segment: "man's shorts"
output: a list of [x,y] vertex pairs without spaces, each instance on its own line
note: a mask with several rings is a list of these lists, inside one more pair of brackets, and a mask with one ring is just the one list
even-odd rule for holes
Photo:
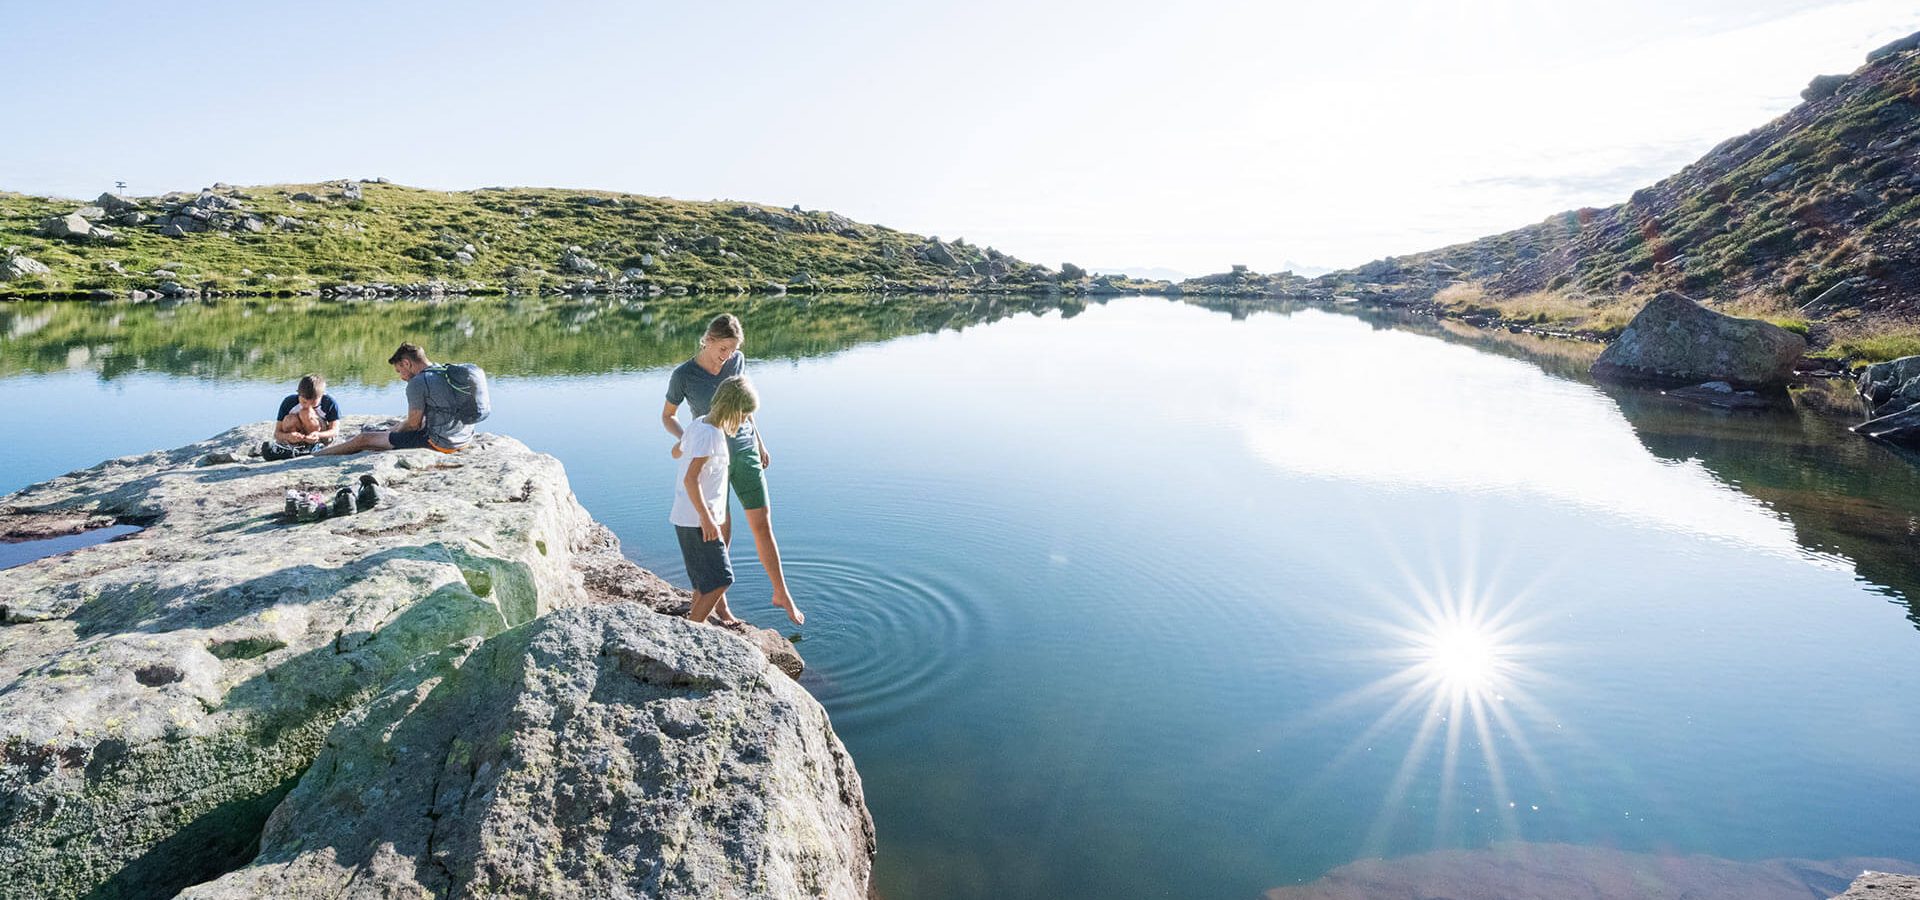
[[768,487],[756,445],[741,449],[730,449],[729,484],[745,510],[765,508],[768,504]]
[[726,544],[718,539],[711,541],[704,540],[701,527],[674,526],[682,553],[684,564],[695,593],[706,593],[730,586],[735,581]]
[[388,439],[391,446],[395,449],[431,449],[443,453],[452,453],[457,451],[434,445],[428,438],[428,433],[424,429],[409,431],[388,431]]

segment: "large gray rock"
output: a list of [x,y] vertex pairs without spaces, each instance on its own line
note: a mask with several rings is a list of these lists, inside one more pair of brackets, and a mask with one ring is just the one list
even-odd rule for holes
[[1703,308],[1690,299],[1675,292],[1663,292],[1649,302],[1592,365],[1595,376],[1671,382],[1725,381],[1743,387],[1780,384],[1792,375],[1794,364],[1805,351],[1805,338],[1770,323],[1728,316]]
[[557,612],[482,642],[469,642],[424,659],[332,731],[322,754],[266,825],[259,856],[246,868],[181,894],[182,900],[349,898],[448,896],[712,898],[867,898],[874,838],[858,775],[817,702],[752,649],[725,632],[622,604]]
[[1859,875],[1845,892],[1837,896],[1833,900],[1920,900],[1920,876],[1895,874],[1873,871],[1866,871]]
[[13,255],[0,260],[0,282],[40,276],[50,273],[50,268],[44,264],[25,256]]
[[54,216],[43,221],[40,227],[40,233],[45,236],[73,240],[82,240],[94,236],[95,226],[88,220],[76,212],[63,216]]
[[121,215],[139,210],[141,206],[140,201],[109,192],[104,192],[95,200],[94,205],[101,207],[108,215]]
[[[591,602],[574,562],[576,548],[596,546],[591,520],[572,495],[559,462],[505,437],[483,435],[457,456],[410,451],[266,464],[195,465],[256,447],[270,427],[261,423],[180,449],[117,459],[0,498],[0,533],[32,533],[34,521],[128,521],[147,524],[137,535],[7,570],[0,586],[0,897],[159,897],[243,863],[265,817],[317,753],[331,726],[419,656],[530,621],[547,610]],[[386,485],[382,505],[352,517],[298,526],[280,521],[284,490],[301,484],[329,491],[369,472]]]

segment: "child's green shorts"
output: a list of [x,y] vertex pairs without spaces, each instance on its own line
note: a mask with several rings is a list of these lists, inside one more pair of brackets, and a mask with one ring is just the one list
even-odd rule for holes
[[729,485],[745,510],[761,509],[768,505],[766,480],[756,445],[743,449],[730,449]]

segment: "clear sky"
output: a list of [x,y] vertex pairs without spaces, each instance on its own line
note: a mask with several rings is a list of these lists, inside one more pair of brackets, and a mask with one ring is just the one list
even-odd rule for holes
[[1920,29],[1920,7],[1909,0],[1607,0],[1580,4],[1517,0],[1317,0],[1313,3],[1104,0],[793,2],[124,3],[72,1],[11,8],[0,43],[9,72],[0,145],[0,189],[88,198],[124,179],[132,192],[371,176],[440,189],[525,185],[608,189],[689,199],[735,199],[836,210],[859,220],[985,244],[1049,265],[1162,266],[1197,274],[1239,263],[1274,271],[1288,260],[1337,267],[1503,231],[1579,205],[1607,205],[1790,108],[1812,75],[1856,69],[1867,50]]

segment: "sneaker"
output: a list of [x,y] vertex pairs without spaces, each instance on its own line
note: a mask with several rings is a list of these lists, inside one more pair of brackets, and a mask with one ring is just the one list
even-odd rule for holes
[[293,458],[297,453],[294,448],[275,441],[265,441],[261,447],[261,458],[271,461],[281,461]]
[[342,517],[356,513],[353,489],[346,487],[341,487],[335,493],[329,507],[329,514],[333,517]]
[[378,505],[380,498],[380,494],[377,482],[373,475],[364,473],[361,477],[356,497],[357,505],[359,511],[369,510]]

